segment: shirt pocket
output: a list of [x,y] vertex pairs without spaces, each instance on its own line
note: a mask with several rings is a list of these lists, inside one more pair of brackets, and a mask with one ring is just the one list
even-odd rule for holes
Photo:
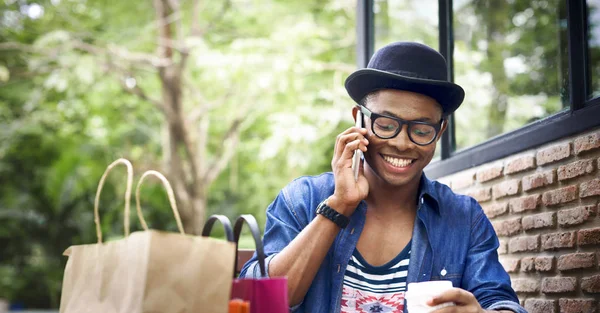
[[454,287],[459,287],[461,286],[464,269],[464,263],[455,263],[453,264],[441,264],[434,266],[431,278],[432,281],[437,280],[447,280],[451,281]]

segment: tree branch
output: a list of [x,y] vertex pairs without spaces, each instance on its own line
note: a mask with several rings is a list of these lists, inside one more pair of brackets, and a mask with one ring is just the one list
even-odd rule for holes
[[208,136],[208,133],[210,125],[210,119],[208,115],[200,115],[198,123],[197,121],[198,126],[197,149],[198,166],[199,174],[198,172],[199,177],[205,177],[208,170],[206,152]]
[[216,155],[215,161],[211,162],[204,177],[206,184],[210,185],[225,168],[231,159],[234,153],[239,140],[240,127],[243,121],[247,118],[247,114],[254,101],[247,101],[245,106],[238,111],[238,115],[232,121],[219,146],[216,150],[215,157]]
[[[171,60],[164,58],[160,58],[153,55],[139,52],[132,52],[122,47],[114,45],[109,45],[106,48],[84,42],[78,39],[74,39],[69,42],[73,48],[98,56],[103,55],[108,55],[132,63],[140,65],[149,65],[156,68],[165,67],[171,65]],[[45,49],[38,48],[32,45],[15,42],[4,42],[0,44],[0,51],[8,51],[13,50],[31,53],[36,53],[53,56],[58,55],[61,50],[64,46],[52,49]]]
[[[164,161],[163,165],[167,172],[169,181],[172,183],[178,201],[183,204],[189,204],[191,201],[189,192],[186,185],[184,172],[181,166],[182,161],[178,153],[177,145],[174,141],[176,140],[170,130],[170,126],[168,123],[163,126],[163,141],[162,139]],[[194,214],[191,206],[187,205],[180,205],[179,209],[183,216],[184,220],[191,220]]]
[[230,88],[225,95],[219,99],[215,101],[210,101],[205,98],[202,93],[198,89],[186,84],[188,91],[192,94],[194,99],[197,104],[190,112],[187,117],[187,121],[191,123],[196,123],[201,116],[207,114],[211,111],[218,106],[228,102],[234,93]]
[[199,22],[200,0],[193,0],[192,11],[191,32],[191,36],[199,36],[201,32],[199,24]]
[[171,60],[172,56],[172,50],[167,44],[166,39],[172,38],[171,37],[170,23],[167,21],[168,13],[168,9],[164,1],[166,0],[153,0],[156,15],[156,19],[158,26],[158,55],[163,58]]
[[[160,101],[159,101],[148,96],[144,91],[144,90],[137,85],[137,79],[136,81],[136,85],[133,87],[127,86],[126,81],[122,79],[119,79],[121,85],[124,91],[137,96],[142,100],[146,101],[152,104],[164,114],[167,115],[167,111],[166,113],[165,108]],[[127,77],[130,78],[135,79],[135,78],[131,76]]]
[[1,42],[0,45],[0,51],[8,51],[13,50],[26,52],[31,53],[37,53],[40,51],[31,45],[18,42]]
[[[169,107],[165,106],[162,102],[147,95],[145,91],[139,86],[139,83],[132,73],[122,68],[110,61],[110,58],[105,64],[107,68],[106,73],[109,70],[114,70],[119,72],[123,75],[118,78],[120,84],[123,90],[131,94],[138,96],[141,100],[146,101],[152,104],[163,113],[168,121],[174,120],[174,113]],[[135,85],[131,86],[127,86],[126,79],[131,78],[135,80]]]
[[228,131],[223,138],[222,142],[218,150],[217,156],[217,160],[212,163],[207,172],[205,176],[205,184],[210,185],[224,169],[231,159],[235,151],[235,149],[239,141],[239,128],[243,120],[242,116],[238,116],[237,118],[233,120]]
[[74,40],[73,45],[75,48],[95,55],[106,55],[133,63],[140,64],[149,65],[156,68],[160,68],[168,66],[171,64],[171,60],[165,58],[157,57],[151,54],[136,52],[131,52],[124,48],[114,45],[110,45],[106,48],[101,47],[78,40]]

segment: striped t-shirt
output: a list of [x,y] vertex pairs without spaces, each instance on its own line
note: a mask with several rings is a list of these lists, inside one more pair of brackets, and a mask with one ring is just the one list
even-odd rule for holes
[[411,247],[410,241],[405,248],[391,261],[381,266],[372,266],[368,264],[360,254],[357,249],[355,249],[345,272],[342,295],[341,308],[341,313],[373,313],[402,312],[404,307],[404,300],[406,288],[406,283]]

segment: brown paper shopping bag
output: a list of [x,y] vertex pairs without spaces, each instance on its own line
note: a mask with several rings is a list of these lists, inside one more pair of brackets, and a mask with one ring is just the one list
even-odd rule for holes
[[[235,254],[235,244],[227,241],[210,238],[185,235],[177,210],[172,189],[166,179],[159,172],[147,171],[142,175],[136,189],[136,197],[137,211],[144,230],[130,234],[128,220],[132,173],[131,165],[127,160],[119,159],[109,166],[100,181],[94,209],[98,240],[96,244],[72,246],[64,252],[69,257],[64,274],[60,312],[65,313],[101,312],[106,313],[185,313],[226,313],[230,296]],[[106,175],[116,164],[125,164],[128,169],[128,178],[125,211],[125,239],[103,243],[98,216],[98,200]],[[141,184],[147,176],[157,176],[166,188],[179,230],[180,234],[149,230],[141,212],[139,204],[139,193]]]

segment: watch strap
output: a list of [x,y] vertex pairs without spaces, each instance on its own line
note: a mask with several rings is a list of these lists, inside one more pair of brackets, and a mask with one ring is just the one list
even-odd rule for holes
[[327,198],[326,200],[320,203],[317,208],[316,213],[321,215],[327,218],[332,221],[339,227],[343,229],[349,224],[349,218],[344,215],[339,213],[329,206],[327,204]]

